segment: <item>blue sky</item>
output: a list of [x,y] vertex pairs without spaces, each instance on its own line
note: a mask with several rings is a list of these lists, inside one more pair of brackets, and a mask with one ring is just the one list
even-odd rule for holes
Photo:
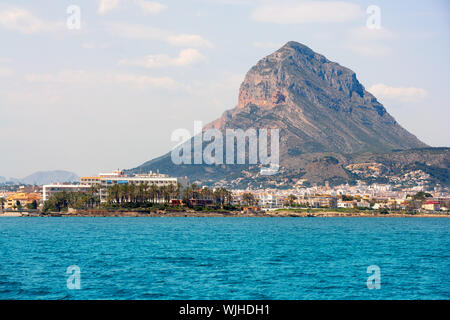
[[[258,60],[274,51],[290,40],[301,42],[330,59],[355,71],[362,84],[374,93],[401,125],[432,146],[449,146],[450,56],[450,3],[446,1],[261,1],[218,0],[166,1],[131,0],[13,1],[5,0],[0,3],[0,131],[1,141],[0,176],[21,177],[39,170],[67,169],[83,176],[117,168],[131,168],[166,152],[175,144],[169,140],[171,133],[178,128],[193,130],[194,120],[201,120],[206,124],[236,105],[239,85],[246,73]],[[365,9],[374,4],[380,9],[380,29],[369,29],[366,24],[369,15]],[[67,7],[75,4],[80,10],[81,29],[69,29]]]

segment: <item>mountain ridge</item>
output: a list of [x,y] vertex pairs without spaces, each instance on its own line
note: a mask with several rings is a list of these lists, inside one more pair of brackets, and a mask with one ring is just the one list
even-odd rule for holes
[[74,173],[69,171],[63,170],[53,170],[49,171],[38,171],[31,174],[25,177],[21,178],[10,178],[8,179],[0,177],[0,183],[11,183],[18,184],[37,185],[41,185],[53,183],[58,183],[79,181],[79,177]]

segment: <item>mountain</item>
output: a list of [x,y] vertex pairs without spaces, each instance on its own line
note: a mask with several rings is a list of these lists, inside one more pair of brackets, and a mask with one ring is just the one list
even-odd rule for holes
[[0,177],[0,184],[18,184],[20,183],[20,179],[10,177],[8,178],[4,177]]
[[79,181],[79,177],[74,173],[68,171],[58,170],[53,171],[42,171],[36,172],[30,175],[20,179],[20,183],[34,185],[39,185],[55,183],[62,182],[68,182]]
[[[280,169],[277,175],[266,177],[259,175],[260,165],[176,165],[172,162],[170,153],[147,162],[129,172],[155,170],[177,176],[186,175],[192,180],[207,184],[221,183],[237,187],[256,186],[285,186],[294,184],[304,180],[315,183],[322,183],[326,180],[332,183],[341,183],[365,178],[360,169],[364,167],[360,161],[373,161],[387,170],[377,170],[393,177],[404,174],[405,170],[418,170],[429,176],[435,182],[448,183],[449,168],[448,164],[449,148],[436,149],[430,148],[402,127],[358,80],[353,71],[327,59],[306,46],[296,42],[288,42],[282,48],[262,59],[250,69],[240,87],[238,103],[235,108],[227,111],[218,119],[205,126],[205,130],[213,128],[223,132],[227,129],[278,128],[280,139]],[[431,156],[443,160],[440,162],[429,162]],[[435,180],[425,170],[437,176]]]
[[289,42],[279,50],[261,60],[250,69],[241,85],[237,107],[224,113],[222,117],[208,126],[220,129],[229,128],[280,127],[282,154],[295,155],[300,153],[323,152],[353,153],[371,151],[386,151],[394,149],[404,149],[428,147],[413,135],[400,126],[375,97],[364,89],[353,71],[327,59],[309,48],[297,42]]
[[79,181],[79,177],[75,173],[67,171],[61,170],[56,170],[52,171],[42,171],[36,172],[30,175],[23,178],[8,178],[0,177],[0,184],[15,184],[38,185],[49,184],[53,183],[74,182]]

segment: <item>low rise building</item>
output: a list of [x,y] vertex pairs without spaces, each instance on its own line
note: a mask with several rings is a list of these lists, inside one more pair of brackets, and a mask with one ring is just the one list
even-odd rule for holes
[[312,207],[321,207],[336,208],[337,206],[337,197],[329,196],[313,196],[315,197],[311,197],[310,202]]
[[276,195],[275,194],[267,193],[263,193],[259,195],[259,197],[258,202],[260,207],[265,208],[275,208],[279,207],[279,202]]
[[439,211],[440,209],[440,205],[439,201],[425,201],[422,205],[422,209],[423,209],[427,211]]
[[353,201],[338,201],[337,206],[339,208],[354,208],[355,206],[355,202]]
[[6,199],[4,206],[4,209],[11,210],[21,208],[26,208],[26,206],[33,203],[34,202],[36,202],[36,205],[39,205],[41,198],[42,200],[41,194],[37,193],[33,193],[17,192],[19,193],[14,193],[9,195]]
[[337,206],[337,198],[336,196],[328,195],[302,195],[304,196],[300,196],[294,201],[299,205],[301,205],[313,208],[336,208]]
[[369,202],[365,200],[360,200],[362,201],[358,201],[356,205],[359,208],[370,208],[370,202]]

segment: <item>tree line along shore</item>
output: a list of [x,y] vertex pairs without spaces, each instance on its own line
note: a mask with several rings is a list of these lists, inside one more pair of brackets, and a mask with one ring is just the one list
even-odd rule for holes
[[[78,192],[58,192],[53,194],[40,206],[35,202],[11,212],[3,212],[3,202],[1,216],[135,216],[233,216],[302,217],[313,217],[344,216],[348,217],[359,216],[388,216],[445,217],[449,216],[449,211],[435,212],[421,212],[413,208],[420,208],[421,203],[426,203],[431,195],[423,192],[419,192],[412,196],[407,208],[399,209],[357,207],[347,208],[328,206],[309,206],[304,203],[299,203],[296,196],[292,194],[286,197],[282,206],[275,208],[265,208],[261,209],[255,194],[251,192],[245,192],[238,197],[229,190],[222,188],[211,189],[206,187],[201,188],[194,184],[184,189],[179,185],[160,186],[144,184],[117,184],[103,189],[98,186],[93,186],[86,191]],[[352,196],[342,195],[340,200],[346,202],[356,201]]]
[[[285,207],[272,210],[263,210],[258,207],[257,200],[251,193],[245,193],[239,203],[234,202],[232,192],[224,188],[212,189],[206,187],[200,188],[194,184],[184,189],[179,185],[158,186],[142,184],[138,185],[128,184],[117,184],[102,190],[98,187],[92,186],[88,192],[61,192],[53,194],[44,204],[41,210],[29,207],[26,216],[50,216],[113,217],[117,216],[124,217],[449,217],[448,213],[423,213],[404,211],[396,211],[350,208],[311,208],[295,206],[293,197],[289,197]],[[106,201],[101,201],[101,192],[106,192]]]

